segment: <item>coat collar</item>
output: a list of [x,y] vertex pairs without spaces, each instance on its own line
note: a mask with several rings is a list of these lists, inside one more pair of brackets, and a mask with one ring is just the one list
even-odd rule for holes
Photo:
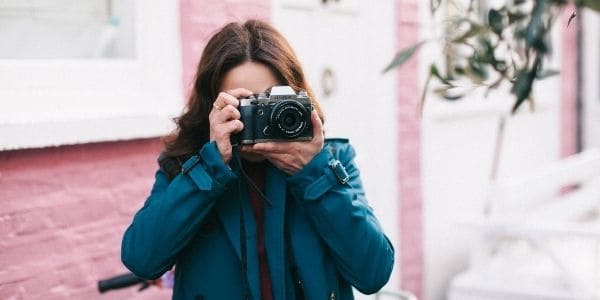
[[[284,236],[284,216],[286,200],[286,175],[269,163],[266,172],[266,195],[272,206],[266,206],[264,225],[267,256],[274,297],[276,299],[283,299],[285,295],[285,259]],[[241,262],[240,225],[240,204],[243,208],[243,218],[245,222],[247,257],[248,279],[251,292],[255,298],[260,295],[259,286],[259,271],[256,244],[256,222],[251,207],[244,181],[240,181],[238,185],[226,192],[222,198],[217,200],[215,207],[229,240]]]

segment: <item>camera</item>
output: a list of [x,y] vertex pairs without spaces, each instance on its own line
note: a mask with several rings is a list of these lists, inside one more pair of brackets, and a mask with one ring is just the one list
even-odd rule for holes
[[242,144],[252,144],[266,142],[310,141],[312,138],[312,126],[311,119],[312,105],[309,97],[305,90],[297,93],[289,86],[274,86],[267,91],[241,99],[239,109],[244,128],[238,135],[238,141]]

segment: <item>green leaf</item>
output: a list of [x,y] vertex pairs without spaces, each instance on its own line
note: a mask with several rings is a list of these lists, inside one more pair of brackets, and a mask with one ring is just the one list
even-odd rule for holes
[[546,32],[543,19],[544,13],[546,9],[546,0],[538,0],[535,4],[530,21],[526,29],[525,35],[525,39],[528,47],[533,48],[545,54],[548,50],[548,47],[545,41],[544,36]]
[[542,79],[543,79],[554,76],[559,74],[561,73],[557,70],[549,69],[545,69],[537,73],[537,77],[536,78],[541,80]]
[[425,42],[426,41],[422,41],[408,48],[406,48],[397,53],[396,55],[389,64],[382,72],[382,74],[383,74],[396,67],[400,66],[413,56],[413,55]]
[[485,31],[485,27],[472,23],[470,23],[470,26],[468,30],[463,34],[455,38],[450,41],[452,43],[462,43],[466,42],[466,40],[481,33]]
[[527,99],[531,91],[533,80],[533,76],[532,78],[527,70],[522,70],[518,75],[516,80],[512,87],[511,92],[516,95],[517,98],[515,103],[513,106],[512,111],[513,115],[526,98]]
[[465,75],[466,72],[464,68],[460,66],[455,66],[454,69],[454,73],[460,75]]
[[503,19],[502,14],[498,11],[499,10],[491,9],[488,14],[488,23],[490,26],[493,32],[497,34],[497,35],[501,35],[502,32],[504,28]]
[[475,83],[480,84],[487,79],[489,74],[488,73],[484,66],[474,57],[470,57],[468,60],[468,65],[466,71],[466,75]]
[[434,93],[443,98],[447,100],[453,101],[458,100],[465,96],[464,90],[462,90],[459,88],[448,86],[443,86],[437,88],[433,90],[433,94]]
[[433,63],[430,67],[430,74],[435,77],[440,81],[445,84],[449,86],[453,86],[453,84],[448,81],[449,80],[441,76],[436,65],[434,64]]
[[440,86],[438,87],[433,89],[432,92],[441,96],[447,91],[453,87],[447,86]]
[[600,0],[578,0],[577,3],[577,4],[591,9],[597,12],[600,12]]
[[494,64],[496,63],[496,59],[494,55],[494,48],[490,41],[488,37],[483,37],[479,39],[478,38],[478,43],[479,47],[476,50],[474,54],[474,59],[480,63],[485,64],[485,63],[490,64]]
[[508,15],[508,20],[509,24],[513,24],[514,23],[522,20],[526,18],[527,16],[528,15],[520,11],[515,11],[517,12],[509,12]]
[[447,100],[451,101],[455,101],[460,99],[466,95],[462,94],[451,94],[448,90],[448,92],[442,94],[442,97]]
[[495,60],[492,64],[495,70],[501,73],[505,73],[507,71],[508,67],[505,61],[503,60]]
[[519,72],[511,90],[512,93],[516,95],[517,99],[512,109],[512,113],[514,114],[522,103],[529,98],[532,88],[533,82],[537,74],[537,72],[540,62],[539,58],[535,60],[534,65],[531,70],[523,69]]

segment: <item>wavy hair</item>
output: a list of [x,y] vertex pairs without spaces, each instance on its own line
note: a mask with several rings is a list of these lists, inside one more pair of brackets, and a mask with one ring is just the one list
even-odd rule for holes
[[281,33],[268,23],[258,20],[249,20],[243,23],[233,22],[226,25],[212,36],[204,49],[197,68],[193,87],[183,114],[175,119],[177,127],[175,131],[164,138],[165,148],[164,155],[181,161],[197,152],[203,145],[209,141],[209,113],[221,87],[224,76],[232,69],[246,62],[252,62],[264,64],[271,70],[280,84],[289,85],[295,90],[305,90],[309,94],[314,106],[323,121],[322,111],[310,87],[307,82],[299,60],[290,45]]

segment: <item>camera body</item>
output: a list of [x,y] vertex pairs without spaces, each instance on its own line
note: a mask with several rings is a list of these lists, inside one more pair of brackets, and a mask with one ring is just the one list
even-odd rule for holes
[[311,119],[312,105],[310,99],[305,91],[300,91],[297,93],[289,86],[274,86],[270,90],[246,98],[240,99],[239,109],[244,128],[238,135],[238,141],[242,144],[252,144],[266,142],[275,142],[308,141],[312,140],[312,126]]

